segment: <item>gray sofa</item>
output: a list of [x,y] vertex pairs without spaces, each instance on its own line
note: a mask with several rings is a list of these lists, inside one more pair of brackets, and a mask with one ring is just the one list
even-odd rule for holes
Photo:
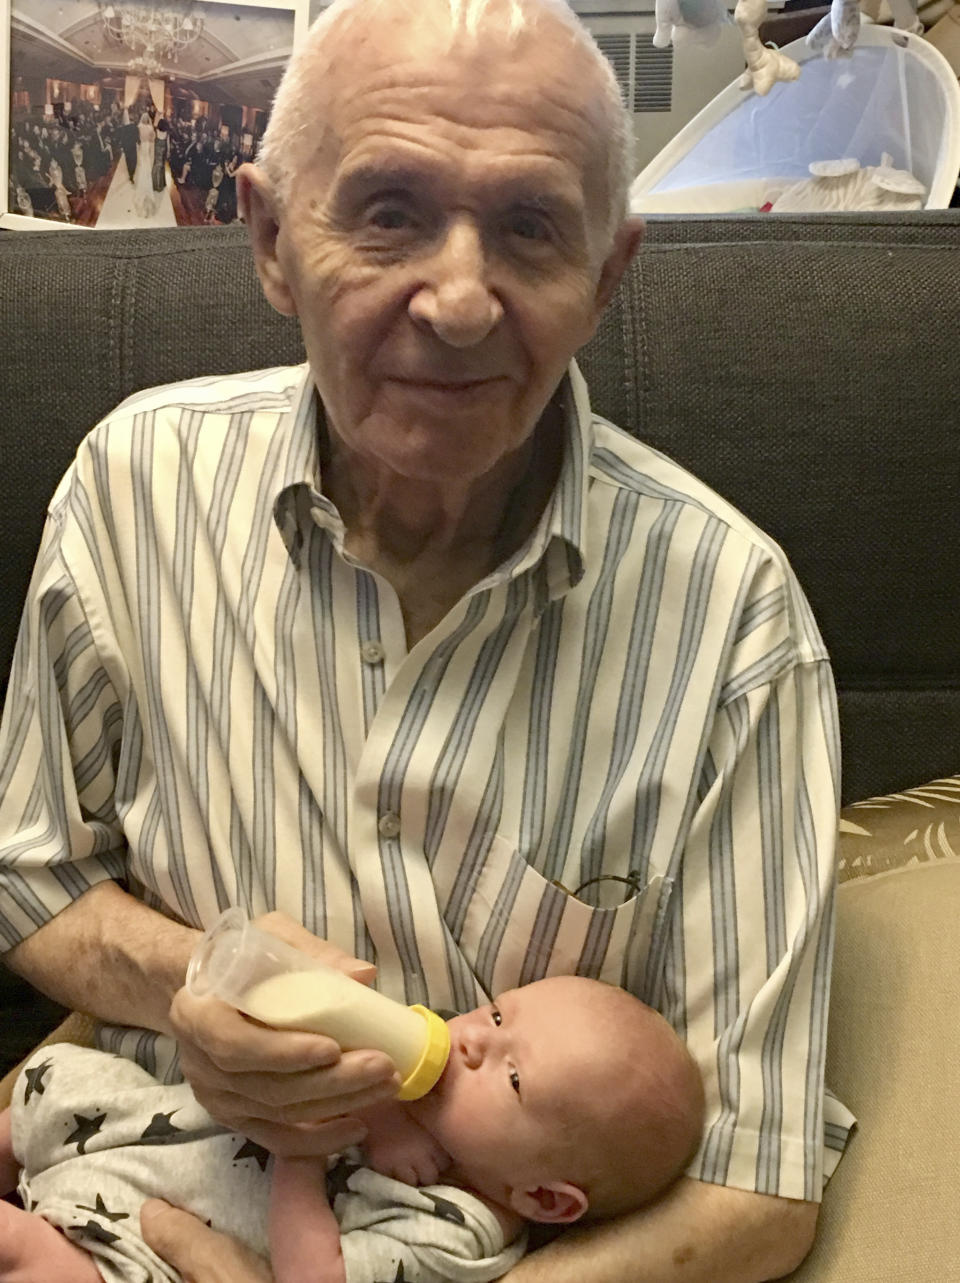
[[[689,466],[781,542],[790,554],[831,649],[840,691],[845,753],[844,794],[851,801],[960,768],[960,658],[955,568],[960,555],[955,374],[960,358],[960,213],[942,215],[675,220],[650,222],[646,248],[581,361],[599,411]],[[46,502],[84,431],[124,396],[142,387],[198,374],[266,366],[303,359],[295,323],[272,312],[260,295],[241,227],[142,233],[0,232],[0,295],[3,309],[0,429],[3,553],[0,563],[0,685],[2,689]]]
[[[796,1277],[844,1282],[960,1278],[960,1232],[938,1203],[952,1195],[960,1143],[955,1107],[959,1058],[955,1014],[960,988],[954,930],[959,889],[960,787],[947,777],[960,770],[960,503],[960,396],[960,212],[938,214],[666,219],[651,221],[645,247],[581,361],[598,410],[690,467],[784,544],[804,584],[833,657],[840,695],[844,799],[838,956],[831,1041],[831,1081],[861,1119],[861,1129],[827,1194],[820,1246]],[[260,296],[241,227],[140,233],[0,232],[0,298],[3,310],[0,419],[0,691],[4,684],[46,502],[84,431],[121,398],[138,388],[187,376],[297,361],[303,357],[295,324],[271,312]],[[7,1069],[60,1015],[0,968],[0,1051]],[[927,1127],[935,1127],[952,1161],[940,1171]],[[934,1063],[942,1079],[928,1101],[922,1082]],[[935,1029],[931,1015],[950,1013]]]

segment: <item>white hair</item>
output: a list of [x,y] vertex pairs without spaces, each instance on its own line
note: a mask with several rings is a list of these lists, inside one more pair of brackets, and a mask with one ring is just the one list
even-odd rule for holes
[[[568,31],[572,43],[589,57],[598,74],[599,90],[598,104],[604,124],[605,163],[610,211],[604,231],[604,254],[609,248],[616,232],[628,213],[628,194],[633,175],[633,126],[629,111],[625,108],[613,67],[565,0],[438,0],[449,8],[450,48],[458,38],[479,39],[497,20],[497,35],[511,45],[533,29],[544,15],[559,20]],[[301,138],[315,138],[318,127],[315,91],[331,61],[329,38],[334,28],[341,29],[361,17],[367,21],[384,7],[414,15],[423,5],[423,0],[335,0],[313,23],[305,39],[290,59],[273,101],[271,115],[256,162],[270,180],[281,206],[289,201]]]

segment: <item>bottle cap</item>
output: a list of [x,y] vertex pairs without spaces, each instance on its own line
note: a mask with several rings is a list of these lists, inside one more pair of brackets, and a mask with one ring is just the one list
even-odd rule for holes
[[448,1060],[450,1049],[450,1037],[447,1022],[434,1012],[418,1004],[413,1004],[410,1009],[422,1015],[427,1024],[427,1035],[423,1051],[418,1062],[408,1075],[397,1094],[397,1099],[404,1101],[416,1100],[425,1095],[434,1087],[442,1074]]

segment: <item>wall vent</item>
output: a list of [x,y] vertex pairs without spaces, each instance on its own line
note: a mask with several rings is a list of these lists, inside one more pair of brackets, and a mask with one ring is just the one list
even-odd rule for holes
[[634,74],[633,111],[638,113],[655,112],[668,112],[672,110],[673,45],[661,49],[653,47],[651,35],[634,34],[635,69]]
[[639,33],[595,34],[596,43],[612,65],[619,83],[623,102],[635,113],[668,112],[672,110],[673,64],[673,45],[663,49],[654,48],[651,35]]

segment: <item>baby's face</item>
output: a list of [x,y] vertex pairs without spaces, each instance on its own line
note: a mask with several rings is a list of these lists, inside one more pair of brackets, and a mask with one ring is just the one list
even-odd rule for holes
[[604,1089],[603,1046],[599,1045],[599,1029],[575,984],[558,977],[504,993],[490,1004],[450,1020],[451,1050],[448,1064],[436,1088],[408,1108],[448,1152],[461,1179],[501,1203],[506,1190],[544,1179],[548,1170],[556,1177],[554,1155],[571,1113]]

